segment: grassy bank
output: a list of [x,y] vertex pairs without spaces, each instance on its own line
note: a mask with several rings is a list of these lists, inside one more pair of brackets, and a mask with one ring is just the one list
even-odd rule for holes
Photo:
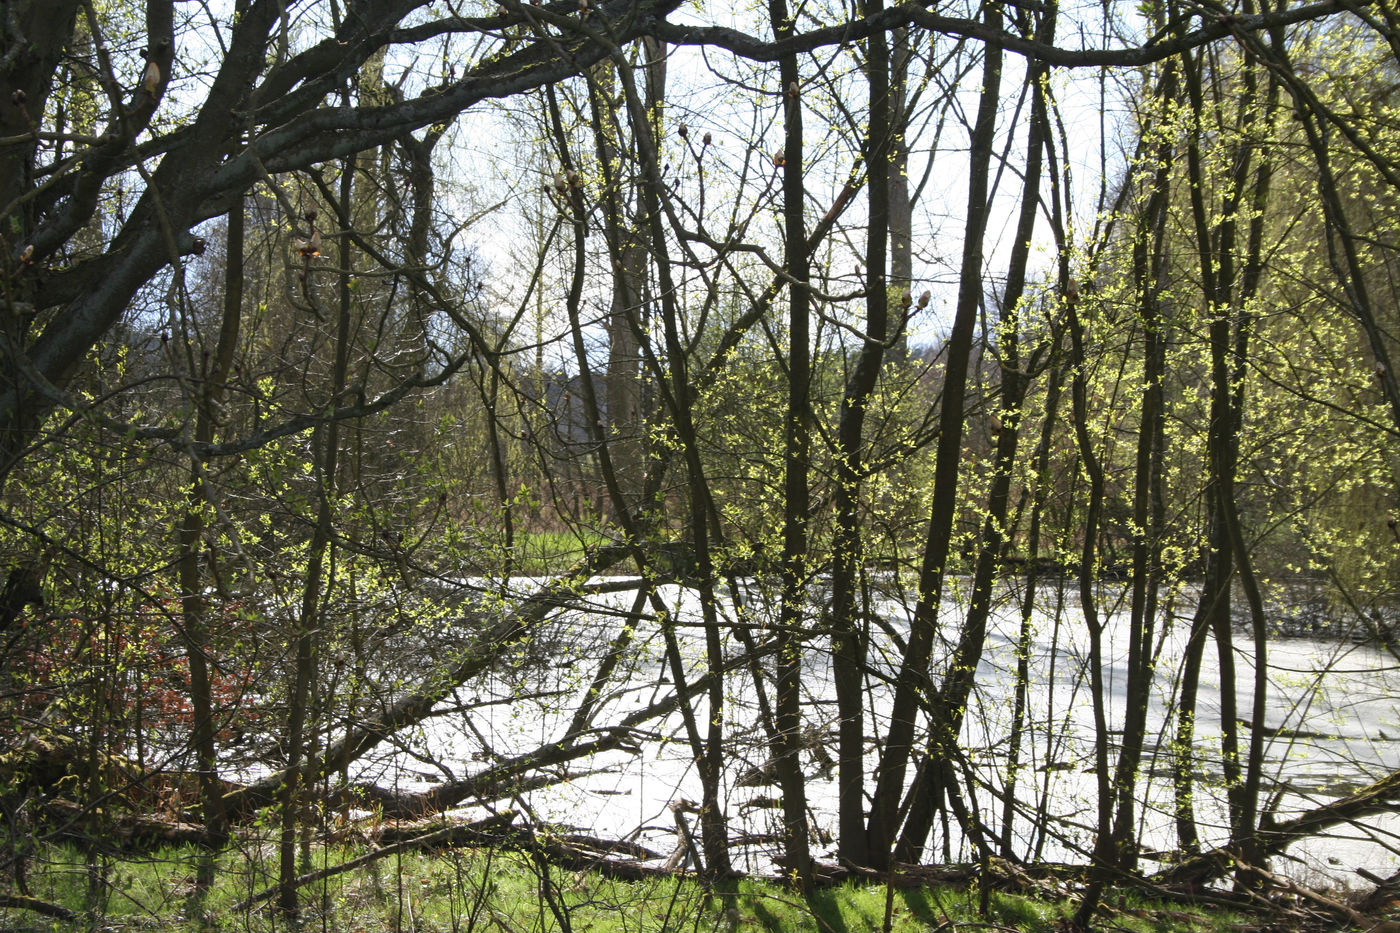
[[566,531],[549,532],[543,531],[518,533],[515,546],[508,554],[503,553],[497,558],[501,568],[505,567],[507,555],[514,573],[536,576],[563,573],[584,558],[586,551],[611,543],[610,539],[596,532],[583,530],[578,532]]
[[[766,882],[740,881],[727,890],[708,890],[692,879],[661,877],[629,882],[550,866],[521,853],[471,849],[452,849],[431,853],[406,853],[374,861],[306,885],[300,890],[304,929],[366,933],[381,931],[446,931],[652,933],[663,931],[803,931],[849,933],[887,929],[901,933],[923,933],[936,929],[1050,931],[1074,910],[1071,901],[1047,902],[993,892],[986,915],[979,914],[976,890],[945,888],[889,891],[882,886],[843,885],[822,890],[806,901],[789,889]],[[73,914],[63,921],[25,909],[0,909],[0,930],[77,930],[270,931],[290,926],[272,914],[271,898],[261,897],[275,881],[274,846],[244,842],[221,855],[212,870],[213,885],[202,893],[196,882],[208,856],[193,848],[169,848],[146,857],[88,856],[70,846],[45,846],[30,859],[27,871],[30,895]],[[1241,918],[1216,909],[1191,909],[1110,898],[1102,928],[1124,931],[1217,931],[1241,929]],[[363,846],[313,850],[302,869],[310,873],[366,854]]]

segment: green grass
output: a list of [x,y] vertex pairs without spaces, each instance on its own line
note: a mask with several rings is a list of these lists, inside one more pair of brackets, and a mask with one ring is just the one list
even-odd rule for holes
[[[847,885],[820,890],[807,902],[790,889],[769,883],[742,881],[725,891],[707,891],[693,880],[662,878],[630,882],[543,865],[517,852],[454,849],[430,854],[406,854],[376,861],[302,888],[303,929],[356,933],[388,931],[494,931],[498,933],[551,933],[557,931],[627,933],[763,931],[853,933],[882,930],[889,906],[892,930],[902,933],[927,933],[936,929],[1051,931],[1074,910],[1072,901],[1046,902],[994,892],[987,917],[977,915],[977,891],[936,888],[888,893],[884,887]],[[82,920],[69,923],[50,920],[28,910],[0,910],[0,930],[74,930],[269,931],[289,928],[271,911],[269,899],[249,908],[238,904],[273,884],[275,861],[271,845],[244,843],[220,855],[213,887],[201,897],[194,886],[203,854],[194,849],[168,849],[146,857],[102,858],[91,864],[73,847],[46,847],[31,863],[28,874],[32,896],[71,909]],[[1112,902],[1103,927],[1117,931],[1215,931],[1240,929],[1240,918],[1214,910],[1166,909],[1138,901]],[[338,848],[315,851],[311,870],[362,854],[364,849]]]
[[536,532],[522,532],[517,534],[512,555],[515,572],[533,575],[545,575],[563,572],[581,560],[588,549],[611,543],[604,535],[587,529],[578,531]]

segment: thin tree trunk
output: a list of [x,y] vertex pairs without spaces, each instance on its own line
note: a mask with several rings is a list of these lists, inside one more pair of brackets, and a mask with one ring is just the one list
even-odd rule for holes
[[1271,177],[1267,165],[1256,174],[1253,167],[1256,147],[1249,135],[1257,124],[1267,125],[1277,102],[1277,86],[1272,83],[1263,103],[1256,100],[1255,72],[1246,68],[1236,124],[1242,135],[1217,225],[1209,230],[1199,143],[1204,106],[1198,58],[1196,67],[1187,66],[1184,80],[1193,111],[1193,131],[1187,147],[1187,164],[1191,187],[1191,208],[1210,322],[1211,417],[1207,440],[1212,507],[1212,556],[1225,567],[1238,570],[1253,619],[1254,675],[1251,707],[1254,726],[1246,759],[1240,759],[1232,622],[1229,610],[1229,573],[1217,573],[1218,594],[1212,601],[1211,625],[1216,637],[1221,678],[1222,760],[1230,816],[1231,840],[1247,848],[1254,837],[1262,772],[1263,739],[1262,720],[1267,699],[1267,642],[1262,603],[1236,509],[1235,474],[1243,412],[1243,370],[1249,323],[1244,311],[1258,284],[1261,266],[1262,227],[1252,222],[1243,271],[1237,283],[1236,249],[1240,206],[1255,174],[1250,208],[1263,210]]
[[[1117,810],[1109,846],[1101,846],[1100,856],[1131,872],[1136,864],[1136,847],[1131,845],[1137,773],[1143,749],[1154,666],[1152,651],[1158,588],[1161,578],[1160,551],[1165,509],[1162,498],[1162,456],[1164,441],[1163,384],[1165,363],[1165,343],[1157,293],[1163,282],[1168,193],[1174,146],[1166,139],[1156,146],[1151,192],[1133,247],[1133,274],[1144,335],[1143,364],[1143,391],[1136,454],[1133,511],[1134,530],[1124,733],[1114,783]],[[1168,102],[1176,97],[1176,70],[1170,62],[1153,98]],[[1109,827],[1099,827],[1100,839]]]
[[1204,557],[1205,569],[1201,590],[1184,653],[1178,696],[1172,770],[1173,780],[1174,818],[1179,846],[1184,853],[1193,854],[1200,850],[1199,832],[1195,817],[1195,770],[1198,759],[1195,749],[1196,716],[1200,676],[1205,649],[1215,616],[1222,612],[1228,615],[1229,596],[1228,581],[1231,572],[1230,552],[1219,522],[1213,488],[1208,488],[1206,494],[1207,546]]
[[[873,868],[888,868],[898,828],[898,806],[914,744],[916,719],[931,695],[929,670],[957,500],[958,481],[964,425],[965,394],[975,327],[982,296],[982,270],[991,162],[1000,97],[1002,50],[990,44],[985,50],[984,79],[971,140],[968,209],[956,312],[948,342],[929,525],[922,556],[917,601],[907,649],[900,665],[884,751],[877,770],[876,787],[867,828],[867,854]],[[999,30],[1002,20],[1001,7],[989,4],[982,13],[986,27]]]
[[[619,108],[613,94],[614,64],[609,62],[594,68],[595,80],[590,83],[591,119],[595,149],[603,176],[601,204],[612,275],[612,306],[607,319],[608,361],[605,377],[605,408],[600,412],[609,427],[609,440],[619,484],[633,504],[642,490],[644,461],[641,433],[640,364],[643,303],[647,269],[647,253],[639,191],[627,190],[617,167],[622,146],[622,128],[617,116]],[[658,118],[664,100],[665,66],[664,50],[649,41],[642,47],[647,57],[647,110]],[[613,502],[609,510],[616,521],[619,503]],[[638,203],[629,217],[628,201]]]
[[[299,914],[295,844],[301,806],[300,777],[308,724],[311,694],[317,663],[317,645],[321,639],[321,603],[329,584],[323,585],[335,521],[339,443],[339,420],[324,421],[313,433],[318,499],[317,517],[308,549],[308,563],[295,639],[296,651],[294,678],[288,702],[287,758],[286,779],[283,787],[279,857],[279,910],[291,919]],[[352,155],[343,163],[336,220],[340,233],[338,240],[338,312],[331,386],[332,397],[339,397],[345,390],[348,369],[350,324],[353,305],[351,289],[353,249],[349,233],[354,223],[352,210],[356,158]],[[311,270],[305,266],[307,296],[311,294]]]
[[1002,856],[1008,858],[1016,857],[1013,846],[1017,782],[1021,765],[1020,756],[1026,730],[1026,714],[1028,705],[1030,652],[1033,644],[1035,604],[1039,579],[1039,564],[1041,524],[1050,487],[1048,471],[1049,456],[1061,393],[1063,373],[1058,361],[1059,334],[1054,334],[1051,352],[1049,382],[1047,387],[1044,420],[1033,463],[1030,518],[1026,541],[1026,581],[1020,609],[1020,625],[1017,641],[1012,723],[1008,741],[1006,780],[1004,788],[1001,834]]
[[[204,465],[196,459],[192,460],[186,510],[180,525],[177,563],[180,583],[183,632],[186,642],[190,679],[191,704],[194,716],[192,739],[196,754],[206,830],[211,845],[218,847],[227,836],[222,801],[223,788],[218,777],[212,689],[209,672],[210,633],[200,560],[203,549],[204,514],[208,492],[204,484]],[[241,199],[237,207],[228,213],[227,225],[223,311],[218,340],[212,361],[206,358],[198,390],[200,395],[195,430],[195,443],[210,443],[214,437],[215,407],[220,403],[226,378],[231,371],[240,328],[243,294],[245,208]],[[202,862],[198,881],[203,888],[212,883],[212,861]],[[208,560],[218,559],[211,551]]]
[[[866,316],[864,340],[843,395],[836,438],[831,622],[833,649],[833,676],[839,719],[838,776],[838,851],[841,859],[853,865],[866,865],[864,766],[865,723],[862,691],[867,649],[862,623],[857,617],[857,576],[865,561],[859,519],[863,439],[866,409],[878,379],[887,340],[890,289],[885,275],[889,227],[892,130],[888,48],[882,33],[869,40],[866,69],[869,92],[869,124],[864,157],[868,173],[869,217],[866,252]],[[875,0],[867,12],[874,16],[883,6],[883,0]],[[901,299],[908,306],[907,285]]]
[[[996,436],[992,477],[967,616],[944,683],[933,699],[930,754],[944,761],[954,760],[959,735],[984,648],[994,588],[1003,553],[1023,408],[1029,381],[1026,371],[1032,361],[1021,353],[1021,301],[1038,210],[1044,148],[1049,138],[1048,112],[1041,82],[1049,69],[1036,64],[1027,71],[1026,83],[1032,94],[1032,113],[1026,140],[1027,155],[1019,213],[1000,310],[999,339],[995,347],[1001,388],[997,416],[1000,426]],[[917,863],[933,823],[933,788],[915,790],[896,856],[899,861]],[[923,767],[920,780],[934,780],[941,770],[945,782],[956,780],[952,769]],[[1053,42],[1054,12],[1042,18],[1035,32]]]
[[[800,770],[801,698],[802,655],[808,590],[808,536],[811,411],[810,311],[810,255],[805,227],[804,137],[800,74],[796,54],[786,54],[778,60],[784,115],[784,145],[781,156],[784,228],[784,269],[790,277],[788,328],[788,397],[784,429],[784,513],[780,617],[776,634],[777,684],[774,713],[777,736],[775,755],[783,797],[784,847],[787,863],[804,890],[810,890],[813,878],[807,830],[805,783]],[[778,39],[795,31],[785,0],[769,0],[770,22]]]
[[[666,348],[665,379],[658,378],[657,386],[662,402],[671,417],[686,468],[689,505],[688,524],[694,556],[696,586],[705,631],[706,661],[712,676],[707,694],[707,728],[704,740],[692,729],[702,787],[701,822],[707,874],[714,879],[731,875],[726,818],[720,797],[725,717],[724,653],[717,607],[714,570],[708,519],[713,508],[693,419],[694,386],[689,377],[689,360],[680,330],[680,317],[661,209],[662,186],[651,110],[637,91],[632,73],[617,52],[613,56],[626,102],[644,181],[641,191],[641,224],[651,243],[651,255],[657,275],[662,324]],[[669,612],[664,630],[678,688],[684,683]],[[608,469],[609,487],[615,498],[622,497],[617,472]],[[663,367],[654,357],[648,360],[660,378]],[[640,342],[641,322],[632,320]],[[658,94],[660,82],[653,79],[652,90]],[[596,419],[596,400],[591,403]]]
[[889,141],[888,186],[888,216],[891,294],[899,296],[905,317],[897,323],[891,336],[888,358],[896,362],[906,361],[908,353],[908,318],[912,311],[913,270],[912,203],[908,171],[909,157],[908,133],[910,129],[908,94],[909,61],[911,56],[909,30],[903,26],[890,31],[888,133]]
[[[1238,435],[1244,421],[1246,364],[1252,321],[1250,309],[1262,277],[1264,220],[1272,182],[1272,163],[1266,149],[1256,144],[1251,133],[1258,127],[1271,125],[1281,91],[1278,83],[1271,80],[1262,105],[1250,106],[1243,115],[1245,138],[1242,156],[1238,156],[1231,194],[1241,202],[1249,194],[1250,223],[1237,301],[1239,307],[1233,343],[1233,364],[1229,369],[1232,440],[1229,467],[1232,472],[1238,448]],[[1248,872],[1249,866],[1262,867],[1263,857],[1257,843],[1259,797],[1263,781],[1265,724],[1269,688],[1267,626],[1262,597],[1235,498],[1232,475],[1229,496],[1224,499],[1222,514],[1250,614],[1254,657],[1251,708],[1252,731],[1244,767],[1240,823],[1241,833],[1233,839],[1246,864],[1238,878],[1242,883],[1255,884],[1259,880]],[[1251,100],[1255,97],[1254,69],[1245,70],[1245,85]],[[1231,215],[1239,213],[1232,202]],[[1256,171],[1254,165],[1256,155],[1260,163]]]
[[[1066,300],[1071,343],[1072,384],[1071,389],[1074,429],[1080,457],[1089,486],[1089,498],[1082,526],[1082,542],[1079,571],[1079,592],[1081,608],[1089,638],[1088,675],[1095,731],[1094,770],[1097,786],[1097,817],[1102,839],[1108,839],[1113,803],[1109,771],[1109,733],[1105,698],[1103,637],[1104,625],[1097,609],[1096,599],[1098,530],[1105,490],[1104,474],[1089,432],[1086,369],[1087,361],[1083,327],[1076,295],[1069,293]],[[1075,922],[1080,929],[1087,929],[1098,906],[1099,897],[1108,878],[1109,866],[1101,846],[1095,853],[1092,868],[1092,881],[1076,912]]]

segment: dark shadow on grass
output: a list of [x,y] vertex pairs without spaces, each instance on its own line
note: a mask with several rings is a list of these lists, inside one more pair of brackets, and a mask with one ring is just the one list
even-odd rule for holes
[[817,919],[819,929],[827,933],[853,933],[847,923],[840,910],[843,888],[829,888],[816,891],[807,900],[808,908]]
[[783,930],[783,922],[779,916],[769,909],[762,898],[756,898],[750,895],[743,898],[740,902],[750,910],[763,929],[776,931]]
[[933,892],[925,888],[917,889],[900,889],[897,894],[903,901],[906,907],[920,923],[932,929],[944,923],[945,916]]

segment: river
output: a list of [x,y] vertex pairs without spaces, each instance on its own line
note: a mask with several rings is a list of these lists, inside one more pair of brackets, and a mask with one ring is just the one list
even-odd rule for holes
[[[1400,666],[1389,653],[1372,646],[1313,638],[1277,638],[1269,643],[1265,800],[1276,798],[1277,820],[1345,794],[1400,768]],[[466,685],[418,730],[359,762],[355,777],[404,791],[426,790],[439,781],[479,771],[485,763],[561,739],[631,596],[624,592],[550,620],[519,667]],[[1033,618],[1028,715],[1015,798],[1014,845],[1018,857],[1081,862],[1094,837],[1093,719],[1087,677],[1088,633],[1075,596],[1047,587]],[[636,746],[571,763],[557,784],[496,805],[528,808],[536,818],[601,837],[637,840],[666,855],[677,845],[672,802],[700,799],[699,781],[679,714],[671,714],[635,733]],[[975,802],[992,828],[1000,825],[1011,724],[1018,614],[1008,601],[993,617],[962,737],[969,773],[976,775]],[[740,668],[726,678],[729,761],[724,782],[731,837],[746,836],[757,843],[735,847],[736,868],[767,872],[779,821],[776,786],[751,783],[768,756],[757,718],[752,675]],[[1138,838],[1145,851],[1168,851],[1175,845],[1169,755],[1176,687],[1191,605],[1185,598],[1158,639],[1160,650],[1138,796]],[[1296,844],[1272,867],[1306,884],[1358,884],[1357,867],[1386,877],[1400,869],[1395,850],[1400,821],[1389,815]],[[812,740],[803,760],[818,858],[834,859],[834,699],[824,642],[816,638],[804,660],[804,732]],[[1204,844],[1225,841],[1221,772],[1219,661],[1211,644],[1202,674],[1196,733],[1199,784],[1195,804]],[[645,621],[605,690],[592,723],[603,727],[670,694],[658,626]],[[887,630],[873,633],[867,730],[883,735],[897,657],[895,644],[908,630],[908,605],[888,599],[880,606]],[[1123,604],[1122,593],[1106,586],[1100,603],[1105,635],[1104,681],[1111,729],[1120,729],[1124,707],[1127,612],[1102,609]],[[659,594],[671,609],[692,674],[701,670],[702,634],[694,592],[668,585]],[[1235,647],[1239,716],[1250,717],[1253,663],[1247,635],[1237,632]],[[969,858],[969,850],[954,826],[936,830],[931,857]],[[763,642],[763,601],[755,590],[743,594],[755,639]],[[965,608],[953,599],[942,610],[942,628],[954,639]],[[702,697],[693,704],[702,727],[709,715]],[[737,655],[740,644],[730,635],[725,650]],[[735,602],[721,607],[732,624]],[[868,771],[876,767],[872,741]]]

